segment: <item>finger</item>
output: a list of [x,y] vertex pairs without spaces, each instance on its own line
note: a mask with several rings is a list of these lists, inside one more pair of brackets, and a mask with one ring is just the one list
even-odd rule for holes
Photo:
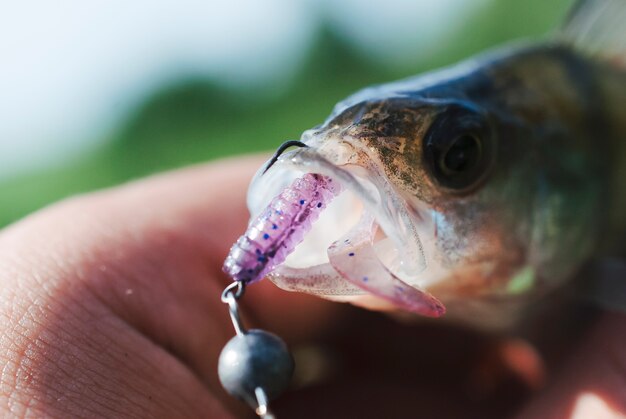
[[549,389],[532,402],[521,414],[519,418],[622,418],[626,416],[626,315],[614,313],[606,315],[584,340],[584,344],[576,350],[561,372],[552,382]]
[[[220,392],[215,373],[218,353],[226,339],[233,334],[225,309],[218,301],[226,280],[220,271],[221,263],[230,245],[245,226],[247,217],[243,196],[250,178],[263,161],[259,156],[236,161],[228,161],[159,176],[122,187],[66,201],[30,217],[6,230],[0,237],[0,277],[4,306],[12,306],[6,316],[14,324],[19,310],[36,313],[32,320],[47,332],[61,336],[66,322],[71,324],[73,333],[85,339],[104,353],[113,352],[121,356],[118,346],[96,344],[93,337],[100,324],[101,317],[90,314],[95,307],[108,310],[110,316],[135,329],[138,334],[156,345],[155,351],[164,350],[208,384],[214,392]],[[311,334],[331,316],[328,303],[301,295],[290,295],[286,298],[273,287],[257,286],[246,300],[254,304],[249,308],[260,322],[275,323],[277,332],[291,336]],[[35,340],[38,332],[24,327],[25,341],[16,351],[21,352]],[[74,343],[68,334],[65,339],[56,336],[53,343],[62,350]],[[49,315],[57,312],[54,323]],[[50,349],[45,344],[41,352]],[[75,351],[86,349],[80,345]]]
[[2,367],[0,394],[0,416],[7,417],[94,418],[103,417],[228,417],[229,414],[220,398],[209,391],[193,372],[164,349],[139,333],[101,304],[85,293],[79,292],[50,301],[41,300],[24,304],[26,297],[14,296],[8,305],[6,289],[3,289],[1,317],[3,329],[0,338],[0,363]]

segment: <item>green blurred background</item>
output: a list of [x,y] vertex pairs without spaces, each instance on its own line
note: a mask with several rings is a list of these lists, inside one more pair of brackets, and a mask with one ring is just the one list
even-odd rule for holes
[[[0,177],[0,228],[49,203],[71,195],[116,184],[156,172],[231,155],[272,149],[286,139],[297,139],[302,131],[321,122],[328,114],[336,102],[361,87],[408,76],[449,64],[506,41],[518,38],[540,39],[550,32],[563,18],[570,4],[569,0],[492,0],[480,2],[480,6],[461,11],[462,18],[451,24],[441,15],[436,23],[446,29],[439,37],[436,45],[423,55],[410,50],[402,59],[388,59],[382,54],[370,54],[367,41],[348,36],[340,20],[316,16],[314,39],[301,54],[300,61],[292,75],[268,84],[229,83],[201,74],[172,77],[140,100],[105,132],[94,132],[93,137],[104,137],[94,146],[54,164],[43,164]],[[11,152],[0,157],[0,163],[9,161]],[[453,3],[453,7],[462,7],[470,1]],[[394,22],[388,22],[389,31],[394,31]],[[403,45],[411,44],[411,39],[403,39]]]

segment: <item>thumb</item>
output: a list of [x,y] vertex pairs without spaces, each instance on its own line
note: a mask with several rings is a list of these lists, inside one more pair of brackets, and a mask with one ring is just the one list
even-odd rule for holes
[[[177,417],[186,412],[197,416],[194,405],[204,414],[226,400],[216,378],[217,357],[224,343],[234,332],[219,297],[228,280],[221,273],[221,264],[230,245],[245,227],[247,215],[243,197],[249,180],[262,161],[261,157],[248,157],[175,172],[62,202],[23,220],[0,233],[0,316],[4,318],[0,340],[0,359],[9,362],[3,374],[3,383],[16,398],[26,395],[26,406],[75,414],[90,400],[92,409],[109,409],[108,414],[118,415],[116,403],[145,417],[149,408],[160,417],[175,408]],[[243,308],[252,311],[260,323],[277,322],[274,330],[290,338],[307,337],[333,312],[328,303],[302,295],[290,295],[286,299],[276,287],[258,286],[247,300],[254,304]]]

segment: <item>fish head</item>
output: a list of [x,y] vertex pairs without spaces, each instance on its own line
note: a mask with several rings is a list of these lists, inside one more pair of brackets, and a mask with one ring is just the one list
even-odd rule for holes
[[284,153],[268,171],[261,170],[252,183],[248,198],[252,215],[256,214],[294,178],[305,172],[318,172],[337,179],[346,190],[329,206],[313,229],[290,257],[268,277],[281,287],[382,308],[398,307],[434,317],[442,315],[447,305],[449,315],[463,320],[470,316],[489,318],[503,307],[516,311],[528,297],[544,287],[537,275],[537,264],[533,264],[532,236],[536,186],[527,180],[533,170],[517,153],[526,135],[525,128],[465,98],[437,98],[416,94],[370,92],[339,104],[329,118],[321,125],[305,132],[301,139],[308,147]]

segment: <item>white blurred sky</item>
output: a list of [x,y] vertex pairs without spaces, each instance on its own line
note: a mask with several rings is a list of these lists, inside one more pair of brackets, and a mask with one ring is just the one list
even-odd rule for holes
[[128,111],[160,85],[188,75],[205,75],[235,85],[279,83],[296,70],[312,41],[315,30],[323,19],[327,19],[364,51],[386,60],[402,60],[409,54],[428,54],[464,14],[490,0],[162,0],[60,0],[53,2],[22,0],[0,4],[0,179],[38,167],[56,163],[84,151],[103,139]]

